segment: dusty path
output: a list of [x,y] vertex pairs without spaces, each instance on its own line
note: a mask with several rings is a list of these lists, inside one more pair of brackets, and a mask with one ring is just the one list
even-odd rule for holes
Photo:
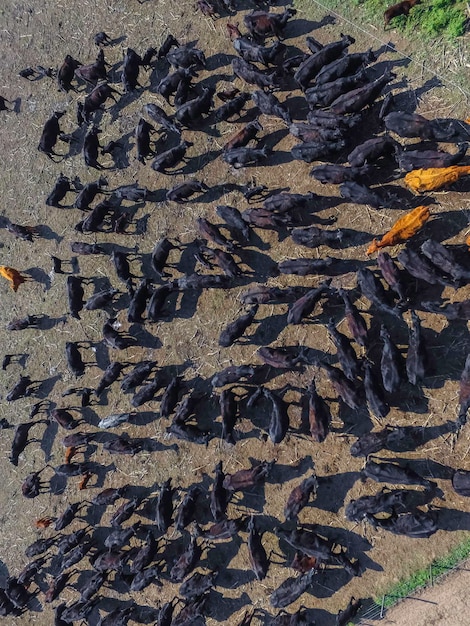
[[399,604],[388,612],[384,620],[380,622],[381,626],[460,626],[468,625],[470,621],[469,614],[470,600],[468,594],[470,582],[470,560],[466,560],[455,572],[450,574],[439,584],[429,588]]

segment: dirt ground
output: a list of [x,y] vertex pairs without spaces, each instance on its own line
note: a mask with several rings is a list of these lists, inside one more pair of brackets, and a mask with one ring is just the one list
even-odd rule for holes
[[380,622],[381,626],[432,626],[436,625],[449,626],[462,626],[468,623],[468,603],[467,592],[470,581],[470,564],[467,560],[458,569],[447,576],[438,584],[428,588],[404,601],[386,613],[385,618]]
[[[295,572],[286,566],[294,555],[272,531],[284,521],[283,509],[290,491],[315,468],[320,483],[316,498],[299,514],[299,523],[344,546],[364,566],[363,576],[352,578],[337,567],[320,573],[311,589],[286,609],[291,613],[303,605],[317,624],[330,626],[351,595],[367,599],[446,552],[470,531],[470,502],[454,493],[449,482],[454,468],[470,469],[468,431],[457,440],[442,427],[457,416],[459,378],[470,346],[467,323],[419,312],[432,365],[422,387],[407,386],[389,400],[393,409],[382,424],[364,408],[355,412],[338,402],[326,375],[313,365],[287,373],[269,372],[267,386],[274,390],[288,389],[283,398],[289,405],[290,431],[279,445],[267,438],[268,409],[250,410],[246,407],[248,388],[236,387],[242,408],[233,447],[222,441],[217,395],[211,393],[210,376],[233,363],[261,364],[255,352],[261,346],[303,346],[334,363],[336,351],[324,326],[331,316],[347,335],[340,301],[328,301],[307,324],[286,327],[287,305],[261,307],[248,337],[223,350],[217,340],[223,327],[244,311],[238,295],[253,284],[317,286],[325,277],[275,276],[276,263],[288,258],[331,255],[343,261],[342,271],[332,276],[332,287],[356,288],[356,270],[364,264],[376,270],[375,259],[366,259],[365,250],[372,237],[385,232],[401,213],[430,198],[413,198],[400,181],[389,180],[387,188],[403,200],[398,211],[343,203],[335,187],[322,185],[309,176],[312,165],[291,159],[290,150],[296,142],[279,119],[262,116],[262,141],[274,151],[266,166],[233,171],[220,159],[222,145],[241,125],[225,122],[206,132],[183,130],[183,137],[194,142],[182,172],[168,177],[135,160],[134,130],[144,104],[152,102],[172,111],[154,88],[168,68],[161,62],[152,70],[141,70],[141,87],[98,115],[101,146],[114,139],[122,144],[115,161],[108,155],[100,158],[111,189],[135,182],[150,189],[152,199],[144,203],[122,202],[132,219],[124,235],[105,230],[83,236],[73,228],[84,215],[72,206],[75,195],[69,192],[61,209],[46,207],[45,200],[60,173],[86,184],[101,174],[85,166],[80,152],[83,130],[76,145],[58,142],[58,152],[68,155],[54,163],[36,149],[44,122],[56,110],[66,110],[60,126],[65,133],[77,131],[75,112],[87,89],[62,93],[52,79],[25,80],[17,72],[28,66],[59,67],[67,53],[87,64],[97,56],[92,34],[104,29],[116,42],[104,50],[113,84],[122,92],[119,77],[123,51],[129,46],[142,53],[172,33],[182,44],[196,40],[209,62],[197,80],[213,81],[218,91],[233,86],[248,88],[230,71],[233,52],[224,32],[228,16],[213,20],[196,12],[192,3],[112,1],[103,4],[69,1],[66,6],[37,0],[20,4],[7,0],[2,7],[0,94],[16,103],[17,112],[1,112],[0,144],[4,157],[0,174],[1,218],[38,229],[32,244],[0,229],[0,264],[15,266],[30,279],[14,294],[3,281],[0,285],[0,356],[15,355],[12,364],[0,372],[0,416],[14,426],[29,421],[32,406],[42,398],[83,418],[79,430],[97,432],[98,421],[109,414],[130,411],[129,397],[119,392],[119,382],[82,411],[79,395],[65,395],[70,389],[96,386],[109,362],[119,360],[129,366],[144,359],[155,360],[163,376],[182,375],[187,392],[194,387],[205,395],[197,424],[204,429],[214,424],[216,436],[205,446],[174,439],[166,431],[170,421],[159,417],[158,398],[141,408],[133,423],[103,433],[75,458],[94,462],[96,473],[84,491],[78,491],[79,476],[60,480],[52,468],[64,463],[63,430],[39,421],[30,428],[29,441],[16,466],[8,462],[14,428],[0,432],[3,485],[0,495],[0,582],[17,573],[28,563],[24,551],[35,540],[56,535],[54,529],[38,530],[33,521],[46,516],[58,517],[70,503],[83,502],[82,512],[66,531],[91,525],[99,545],[109,530],[110,517],[120,502],[104,511],[92,510],[87,503],[103,488],[131,485],[127,494],[142,497],[143,505],[132,519],[151,529],[151,505],[162,482],[171,476],[178,503],[189,485],[197,482],[205,493],[212,484],[215,464],[222,459],[225,473],[232,473],[256,460],[276,461],[267,484],[230,500],[229,518],[256,516],[271,563],[266,579],[257,582],[249,567],[246,528],[232,542],[206,543],[201,570],[218,569],[220,578],[210,595],[207,624],[238,624],[245,608],[255,606],[261,619],[276,612],[269,603],[270,593]],[[236,250],[243,274],[234,287],[175,296],[168,303],[169,316],[156,324],[129,325],[126,318],[127,295],[108,255],[72,257],[70,242],[84,241],[128,252],[135,281],[151,273],[150,254],[155,242],[165,235],[181,246],[169,255],[171,279],[196,271],[208,272],[194,259],[195,219],[201,216],[220,224],[214,208],[218,203],[249,208],[238,187],[247,183],[266,184],[269,189],[318,194],[313,213],[302,216],[303,223],[347,230],[346,246],[333,250],[323,246],[313,250],[294,245],[288,234],[256,228],[248,246]],[[351,499],[378,492],[378,485],[358,480],[364,460],[351,457],[349,448],[359,435],[387,424],[421,426],[432,435],[425,445],[404,454],[380,453],[380,457],[404,461],[437,483],[446,498],[432,502],[439,510],[439,531],[429,539],[407,539],[346,521],[343,508]],[[380,72],[390,63],[398,77],[394,82],[399,106],[414,108],[427,117],[468,116],[463,93],[453,87],[455,62],[465,66],[466,48],[439,57],[435,65],[450,82],[440,87],[425,66],[410,64],[347,22],[330,23],[318,7],[304,3],[286,31],[289,54],[305,50],[304,37],[311,34],[326,44],[348,31],[357,38],[352,51],[381,48]],[[67,273],[85,277],[85,298],[109,284],[120,291],[114,311],[121,331],[135,338],[135,346],[113,352],[102,343],[102,324],[109,318],[105,311],[82,311],[80,320],[69,316],[66,294]],[[468,232],[468,185],[460,182],[453,191],[433,194],[432,219],[416,242],[432,237],[449,244],[461,245]],[[55,571],[53,557],[30,590],[40,590],[23,616],[3,618],[7,624],[51,625],[53,607],[78,600],[77,585],[93,571],[85,558],[51,607],[42,600]],[[102,591],[103,599],[92,614],[91,624],[121,601],[151,608],[179,594],[165,567],[165,585],[132,593],[120,577]],[[323,444],[313,443],[305,426],[305,391],[313,377],[332,410],[332,431]],[[165,202],[165,190],[188,178],[199,178],[212,188],[209,193],[182,206]],[[145,450],[131,457],[108,454],[101,444],[119,433],[150,441]],[[379,321],[368,301],[353,291],[375,339],[368,357],[376,361],[380,353]],[[65,342],[77,341],[87,366],[84,376],[77,380],[67,368]],[[172,528],[161,540],[163,560],[171,564],[188,539]],[[28,473],[44,469],[41,477],[46,488],[36,499],[23,499],[20,486]],[[34,394],[10,404],[4,398],[22,374],[36,382]],[[296,85],[288,82],[278,94],[301,119],[304,112]],[[401,350],[407,352],[409,311],[401,323],[386,319]],[[8,333],[8,321],[31,314],[41,316],[39,327]],[[443,294],[456,302],[470,297],[469,287],[445,290]],[[206,496],[202,497],[198,522],[206,528],[210,520]],[[51,254],[61,259],[65,275],[51,273]],[[156,152],[164,150],[169,140],[158,134],[153,137]],[[229,19],[240,22],[252,4],[240,2],[240,14]],[[130,545],[141,545],[146,535],[142,529]],[[363,126],[364,139],[379,127]],[[442,292],[430,289],[427,300],[440,297]],[[397,39],[400,48],[412,53],[412,47]],[[248,110],[241,121],[246,122],[254,114]]]

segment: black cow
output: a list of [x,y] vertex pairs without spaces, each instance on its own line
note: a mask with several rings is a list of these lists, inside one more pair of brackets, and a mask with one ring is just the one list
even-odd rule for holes
[[233,45],[235,49],[246,62],[257,62],[267,66],[271,64],[275,64],[276,60],[281,54],[285,52],[286,46],[279,41],[275,43],[270,47],[263,47],[244,36],[233,39]]
[[180,123],[187,126],[200,120],[201,116],[208,113],[213,103],[212,99],[215,92],[215,87],[203,87],[203,94],[184,104],[177,109],[175,116]]
[[232,67],[234,74],[242,79],[247,83],[256,85],[261,88],[270,87],[274,87],[276,84],[276,71],[269,74],[261,72],[252,64],[239,58],[235,58],[232,62]]
[[256,39],[264,39],[266,36],[273,35],[280,39],[282,38],[283,31],[289,18],[293,16],[298,12],[294,9],[288,7],[284,12],[279,14],[273,13],[268,13],[264,11],[254,11],[251,13],[244,16],[244,23],[252,36]]
[[246,146],[248,142],[256,137],[257,132],[264,130],[258,120],[253,120],[255,121],[250,122],[236,134],[224,145],[223,150],[226,151],[237,148]]
[[158,155],[151,164],[153,170],[165,173],[167,169],[175,166],[184,158],[187,148],[192,146],[193,142],[183,141],[176,146]]
[[59,120],[65,113],[65,111],[56,111],[46,122],[43,128],[38,147],[39,151],[43,152],[52,159],[52,155],[56,155],[53,149],[61,132],[59,124]]

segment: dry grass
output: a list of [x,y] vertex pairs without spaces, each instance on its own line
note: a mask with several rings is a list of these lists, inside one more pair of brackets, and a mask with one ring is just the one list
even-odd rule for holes
[[[46,236],[27,244],[1,229],[0,260],[23,271],[39,268],[42,282],[28,282],[15,294],[1,284],[0,337],[3,353],[29,353],[25,370],[35,381],[60,375],[48,397],[61,406],[68,406],[71,397],[60,397],[67,388],[78,385],[66,368],[64,347],[67,340],[92,342],[82,353],[90,365],[79,385],[95,386],[103,371],[96,363],[105,313],[84,313],[81,320],[68,318],[50,330],[7,333],[4,327],[11,318],[41,313],[58,319],[67,313],[65,276],[49,277],[51,254],[67,261],[71,256],[69,244],[76,239],[117,244],[138,251],[131,270],[140,277],[142,258],[160,236],[178,237],[184,245],[196,237],[195,220],[200,215],[216,222],[215,203],[246,206],[230,185],[251,182],[302,193],[312,190],[322,196],[338,196],[337,189],[322,186],[308,176],[311,166],[298,162],[233,172],[219,158],[211,158],[233,131],[232,124],[220,125],[220,137],[184,131],[195,142],[187,156],[198,158],[205,171],[192,174],[210,185],[226,185],[216,202],[173,206],[161,201],[138,209],[137,218],[149,213],[145,234],[116,236],[102,233],[81,237],[72,230],[80,214],[79,210],[47,208],[44,201],[60,172],[88,183],[98,175],[84,166],[80,153],[56,164],[35,150],[43,123],[53,110],[67,108],[61,125],[66,133],[75,129],[75,105],[82,94],[58,92],[55,82],[46,78],[32,83],[18,77],[18,71],[28,65],[59,66],[67,53],[88,63],[96,56],[91,31],[105,30],[112,37],[125,37],[118,46],[104,50],[109,63],[118,64],[127,45],[141,52],[150,45],[159,45],[169,31],[184,43],[195,39],[209,59],[222,50],[218,89],[231,84],[229,62],[232,51],[224,36],[225,19],[213,21],[195,13],[192,3],[110,2],[98,7],[88,2],[53,5],[40,0],[31,8],[9,2],[3,9],[0,46],[5,59],[0,68],[0,93],[10,99],[21,98],[20,114],[1,112],[0,143],[5,156],[0,182],[4,197],[0,213],[18,224],[47,225]],[[237,427],[242,436],[233,448],[214,438],[206,449],[166,437],[167,422],[156,418],[145,426],[125,425],[122,430],[132,437],[149,436],[163,442],[163,452],[139,454],[132,458],[111,458],[98,445],[92,460],[114,469],[106,474],[105,487],[125,484],[144,485],[152,490],[170,474],[175,485],[185,487],[199,478],[209,484],[215,462],[221,457],[229,474],[249,464],[248,458],[277,460],[277,479],[245,499],[234,498],[228,513],[233,517],[257,511],[281,520],[287,495],[314,462],[322,484],[322,499],[301,513],[300,522],[348,529],[350,541],[359,536],[371,544],[366,557],[372,559],[365,574],[331,593],[331,579],[325,578],[297,603],[334,613],[353,596],[373,595],[457,543],[462,532],[439,532],[426,542],[388,536],[344,521],[342,502],[377,490],[373,487],[348,480],[363,464],[348,454],[357,417],[331,401],[334,431],[321,446],[294,432],[277,447],[264,437],[266,422],[263,415],[245,414]],[[198,298],[191,319],[181,317],[146,326],[148,347],[127,349],[118,357],[133,363],[147,357],[175,371],[184,371],[185,380],[205,379],[231,363],[256,362],[257,343],[242,341],[225,350],[217,345],[220,330],[242,310],[238,298],[241,286],[227,291],[208,290]],[[30,502],[21,496],[20,483],[30,471],[64,462],[59,432],[52,445],[53,428],[49,426],[44,445],[30,443],[16,468],[6,461],[11,446],[11,430],[0,439],[0,452],[5,460],[0,519],[0,553],[4,560],[3,573],[16,574],[26,562],[23,549],[40,535],[32,520],[61,512],[69,501],[90,499],[99,489],[92,483],[88,492],[77,492],[78,479],[71,479],[62,495],[45,494]],[[431,376],[423,391],[429,405],[425,413],[411,413],[419,404],[418,394],[404,401],[388,416],[391,424],[437,425],[455,417],[458,378],[464,350],[462,330],[455,338],[443,320],[422,316],[436,358],[452,353],[451,380]],[[222,619],[235,624],[235,617],[225,616],[225,605],[233,607],[237,616],[241,597],[270,612],[269,595],[291,572],[280,565],[278,540],[268,531],[263,539],[274,560],[266,581],[237,583],[237,578],[248,566],[244,532],[240,548],[223,565],[232,577],[229,588],[220,590],[227,599],[211,607],[211,624]],[[276,329],[288,306],[260,308],[257,325],[248,331],[276,346],[304,345],[335,354],[324,325],[316,323]],[[375,234],[384,232],[396,220],[396,213],[342,204],[318,212],[320,218],[336,217],[336,225]],[[157,94],[146,91],[138,98],[127,97],[117,117],[110,108],[101,117],[102,143],[133,132],[143,103],[165,104]],[[160,175],[135,160],[134,140],[130,134],[129,167],[109,172],[109,189],[136,181],[152,190],[164,190],[185,177]],[[286,397],[293,429],[301,427],[301,392],[315,375],[320,393],[331,400],[335,397],[329,382],[313,367],[304,372],[287,374],[269,384],[276,389],[290,382],[294,388]],[[462,437],[453,448],[446,438],[435,440],[407,457],[424,457],[456,467],[464,465],[469,445]],[[256,270],[270,285],[319,284],[318,277],[269,276],[264,270],[266,261],[254,247],[244,250],[239,262],[245,271]],[[448,89],[435,89],[420,96],[420,113],[438,116],[462,114],[465,103],[450,98]],[[265,254],[277,262],[292,257],[309,256],[310,252],[273,232],[257,230]],[[123,291],[108,257],[79,257],[79,276],[109,278],[112,284]],[[27,421],[33,398],[0,405],[0,415],[14,424]],[[111,389],[107,405],[93,406],[92,423],[105,414],[129,410],[128,398]],[[463,197],[452,192],[438,196],[440,217],[461,209]],[[151,588],[133,596],[141,604],[152,604],[177,592],[176,585],[167,585],[163,596]],[[24,370],[14,364],[1,374],[0,390],[4,396]],[[334,257],[365,260],[364,243],[333,252]],[[438,481],[447,495],[446,507],[462,510],[467,504],[450,491],[449,481]],[[322,41],[332,41],[345,27],[340,23],[313,33]],[[264,136],[283,129],[281,121],[263,118]],[[333,286],[355,287],[355,273],[333,278]],[[52,623],[49,607],[33,615],[38,626]],[[274,150],[288,152],[296,141],[283,135]],[[218,418],[216,398],[209,398],[206,419]],[[412,89],[420,87],[425,74],[407,73]],[[310,16],[300,4],[299,19],[322,19],[316,8]],[[338,305],[325,311],[340,322],[342,311]],[[357,36],[356,50],[367,49],[369,40]],[[66,601],[76,598],[76,592],[68,587],[61,596]],[[124,309],[118,316],[122,332],[128,329]],[[441,59],[443,70],[453,71],[448,54]],[[46,427],[37,425],[31,433],[40,439]],[[399,344],[406,345],[406,329],[400,329]],[[178,264],[180,251],[174,250],[169,261]],[[317,613],[317,620],[329,624],[327,613]],[[30,612],[15,622],[30,624]],[[332,253],[324,248],[311,252],[314,256]],[[357,304],[365,311],[369,305],[363,297]],[[142,72],[143,86],[148,86],[149,74]],[[211,548],[209,560],[216,563],[217,555]],[[459,299],[468,298],[468,290],[460,290]],[[454,242],[462,240],[462,231],[455,232]],[[107,525],[110,515],[108,510],[101,523]],[[86,284],[86,298],[94,290]]]

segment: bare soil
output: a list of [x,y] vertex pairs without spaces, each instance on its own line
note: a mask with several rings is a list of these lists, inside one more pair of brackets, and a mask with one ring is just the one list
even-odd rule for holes
[[380,622],[381,626],[441,626],[462,626],[468,623],[468,602],[467,593],[470,577],[469,561],[467,561],[456,570],[448,575],[436,585],[428,588],[419,593],[408,598],[386,613],[385,619]]
[[[344,260],[348,271],[332,278],[332,287],[356,288],[356,270],[363,264],[376,269],[375,261],[366,257],[365,250],[372,237],[385,232],[402,212],[421,203],[404,189],[402,180],[390,181],[389,190],[403,198],[403,211],[343,203],[335,186],[322,186],[309,176],[312,165],[292,160],[290,150],[296,142],[279,119],[262,116],[264,142],[275,151],[266,166],[233,171],[220,159],[221,147],[241,124],[222,123],[207,132],[184,130],[182,136],[194,142],[181,174],[161,175],[135,159],[134,131],[144,103],[154,102],[172,112],[154,88],[167,69],[162,62],[152,71],[141,71],[142,88],[107,106],[97,117],[101,143],[119,139],[123,147],[115,160],[100,156],[111,189],[136,182],[151,189],[154,202],[122,204],[133,218],[124,236],[105,231],[82,236],[73,229],[83,213],[71,207],[75,194],[67,194],[63,210],[44,205],[59,173],[87,184],[101,174],[86,167],[80,152],[83,132],[77,144],[57,144],[63,158],[54,163],[36,149],[44,122],[54,110],[66,110],[60,126],[66,134],[76,130],[75,110],[86,91],[62,93],[52,79],[26,81],[17,72],[28,66],[59,67],[67,53],[87,64],[97,56],[92,34],[104,30],[118,43],[104,49],[113,83],[122,92],[119,77],[123,51],[129,46],[142,53],[150,46],[158,47],[170,31],[182,44],[196,40],[208,59],[208,69],[197,78],[215,83],[219,91],[232,85],[248,89],[239,79],[233,80],[230,62],[234,52],[224,33],[227,20],[242,22],[242,14],[253,7],[243,3],[238,16],[213,20],[195,12],[193,3],[113,1],[101,4],[71,0],[64,5],[37,0],[20,4],[7,0],[2,7],[0,94],[17,102],[17,113],[1,111],[0,140],[2,154],[0,215],[18,224],[37,227],[38,236],[30,243],[16,239],[4,229],[0,230],[0,264],[14,266],[31,279],[14,294],[3,281],[0,285],[0,356],[17,355],[0,375],[0,416],[13,426],[28,421],[32,405],[44,398],[63,408],[80,407],[80,397],[62,394],[75,387],[95,387],[108,363],[116,359],[129,364],[154,358],[165,376],[181,374],[188,390],[194,387],[206,395],[197,421],[203,429],[213,424],[217,434],[206,447],[170,438],[166,431],[169,421],[159,417],[158,400],[145,405],[135,422],[112,430],[114,434],[151,438],[155,449],[131,456],[109,456],[100,443],[92,443],[75,460],[89,459],[100,467],[85,490],[78,491],[79,476],[60,481],[51,468],[64,462],[63,431],[41,422],[31,428],[30,441],[15,467],[8,461],[14,429],[3,430],[0,439],[3,485],[0,495],[0,554],[2,579],[18,573],[28,562],[23,550],[38,538],[55,536],[53,529],[36,530],[35,519],[58,515],[72,502],[83,501],[83,518],[73,522],[70,531],[90,524],[102,540],[117,504],[99,515],[85,506],[104,487],[130,485],[129,495],[140,494],[146,503],[134,518],[151,528],[149,507],[162,482],[170,476],[180,499],[187,487],[197,481],[206,491],[212,483],[214,466],[221,459],[228,474],[249,466],[252,460],[276,460],[268,483],[232,500],[227,513],[232,518],[256,515],[271,562],[266,580],[256,581],[249,567],[245,530],[232,542],[207,544],[201,568],[220,570],[216,590],[210,594],[207,623],[237,623],[246,606],[257,607],[260,615],[276,613],[269,604],[269,593],[295,572],[286,566],[294,556],[271,531],[284,520],[283,509],[290,491],[315,468],[321,483],[316,499],[300,513],[299,522],[344,545],[353,559],[358,558],[366,571],[357,579],[336,568],[319,574],[315,586],[287,609],[292,612],[304,604],[317,624],[330,625],[351,596],[371,598],[457,544],[470,531],[470,502],[454,493],[449,482],[454,468],[469,469],[469,442],[466,430],[457,441],[449,434],[432,439],[421,448],[398,457],[437,482],[446,497],[433,503],[439,510],[439,531],[428,540],[408,539],[345,521],[344,508],[350,499],[379,491],[377,485],[358,481],[363,459],[352,458],[348,450],[359,434],[384,427],[365,408],[355,413],[339,402],[323,372],[312,366],[279,375],[272,371],[267,385],[274,390],[289,387],[283,399],[289,403],[290,432],[277,446],[267,438],[268,411],[250,411],[245,407],[246,389],[238,388],[242,410],[233,447],[221,441],[217,397],[210,392],[209,377],[231,364],[260,363],[255,351],[262,345],[306,346],[335,362],[335,351],[324,324],[331,316],[347,334],[340,301],[331,301],[305,324],[286,328],[287,305],[261,307],[247,338],[224,350],[217,345],[221,329],[243,311],[238,295],[251,284],[317,286],[325,277],[274,276],[275,263],[289,258],[331,255]],[[72,258],[70,243],[79,240],[128,251],[135,279],[151,274],[149,257],[155,241],[165,236],[182,244],[169,255],[171,278],[200,269],[189,244],[198,236],[194,220],[201,215],[220,225],[214,206],[221,204],[249,207],[236,186],[255,182],[279,190],[320,195],[312,215],[302,215],[304,222],[349,229],[348,245],[338,251],[322,247],[313,251],[293,244],[287,233],[256,229],[249,245],[236,251],[244,275],[233,288],[180,295],[169,303],[170,316],[157,324],[129,325],[126,319],[127,296],[108,255]],[[438,427],[457,416],[459,378],[470,346],[467,324],[420,312],[432,367],[422,387],[407,386],[392,399],[387,424]],[[384,49],[378,62],[394,66],[399,106],[414,108],[428,117],[466,116],[466,104],[452,87],[438,86],[417,65],[406,66],[401,57]],[[137,344],[117,353],[102,345],[102,327],[109,314],[83,311],[79,321],[68,314],[65,275],[51,273],[51,254],[62,259],[64,271],[86,278],[85,297],[110,284],[122,293],[115,310],[121,332],[133,335]],[[462,182],[451,191],[433,194],[432,219],[417,242],[431,236],[446,243],[462,244],[468,232],[468,186]],[[345,23],[328,24],[319,8],[301,6],[286,32],[289,53],[305,49],[304,36],[311,33],[324,44],[349,31],[356,37],[355,52],[377,44]],[[332,432],[323,444],[312,442],[305,427],[305,390],[314,376],[333,413]],[[93,613],[94,622],[114,605],[110,598],[152,607],[177,595],[178,585],[168,582],[165,565],[165,585],[130,594],[124,581],[102,592],[106,598]],[[97,421],[109,414],[130,411],[129,399],[115,383],[99,400],[81,412],[84,421],[79,430],[97,431]],[[181,206],[164,201],[165,190],[186,178],[198,178],[213,188],[206,196]],[[37,581],[40,591],[27,612],[13,623],[51,625],[52,608],[43,602],[43,592],[54,575],[51,567]],[[67,369],[65,342],[78,340],[87,369],[80,381]],[[45,467],[42,477],[46,488],[37,499],[27,500],[21,495],[21,483],[29,473]],[[35,394],[10,404],[3,399],[22,374],[36,382]],[[53,606],[77,600],[76,581],[90,575],[91,568],[86,558]],[[161,541],[165,561],[170,564],[188,539],[172,529]],[[7,333],[8,321],[31,314],[44,316],[39,328]],[[356,303],[363,312],[375,338],[380,321],[368,301],[355,290]],[[408,312],[401,324],[387,320],[401,349],[406,353]],[[291,111],[302,110],[300,93],[291,82],[277,96],[290,101]],[[470,297],[469,288],[443,292],[455,302]],[[202,527],[210,522],[206,501],[198,514]],[[446,58],[438,58],[436,68],[451,77]],[[165,149],[169,142],[155,134],[156,151]],[[376,361],[381,349],[377,340],[368,356]],[[380,128],[364,124],[364,138]],[[426,300],[442,295],[431,289]],[[141,545],[144,532],[130,544]]]

